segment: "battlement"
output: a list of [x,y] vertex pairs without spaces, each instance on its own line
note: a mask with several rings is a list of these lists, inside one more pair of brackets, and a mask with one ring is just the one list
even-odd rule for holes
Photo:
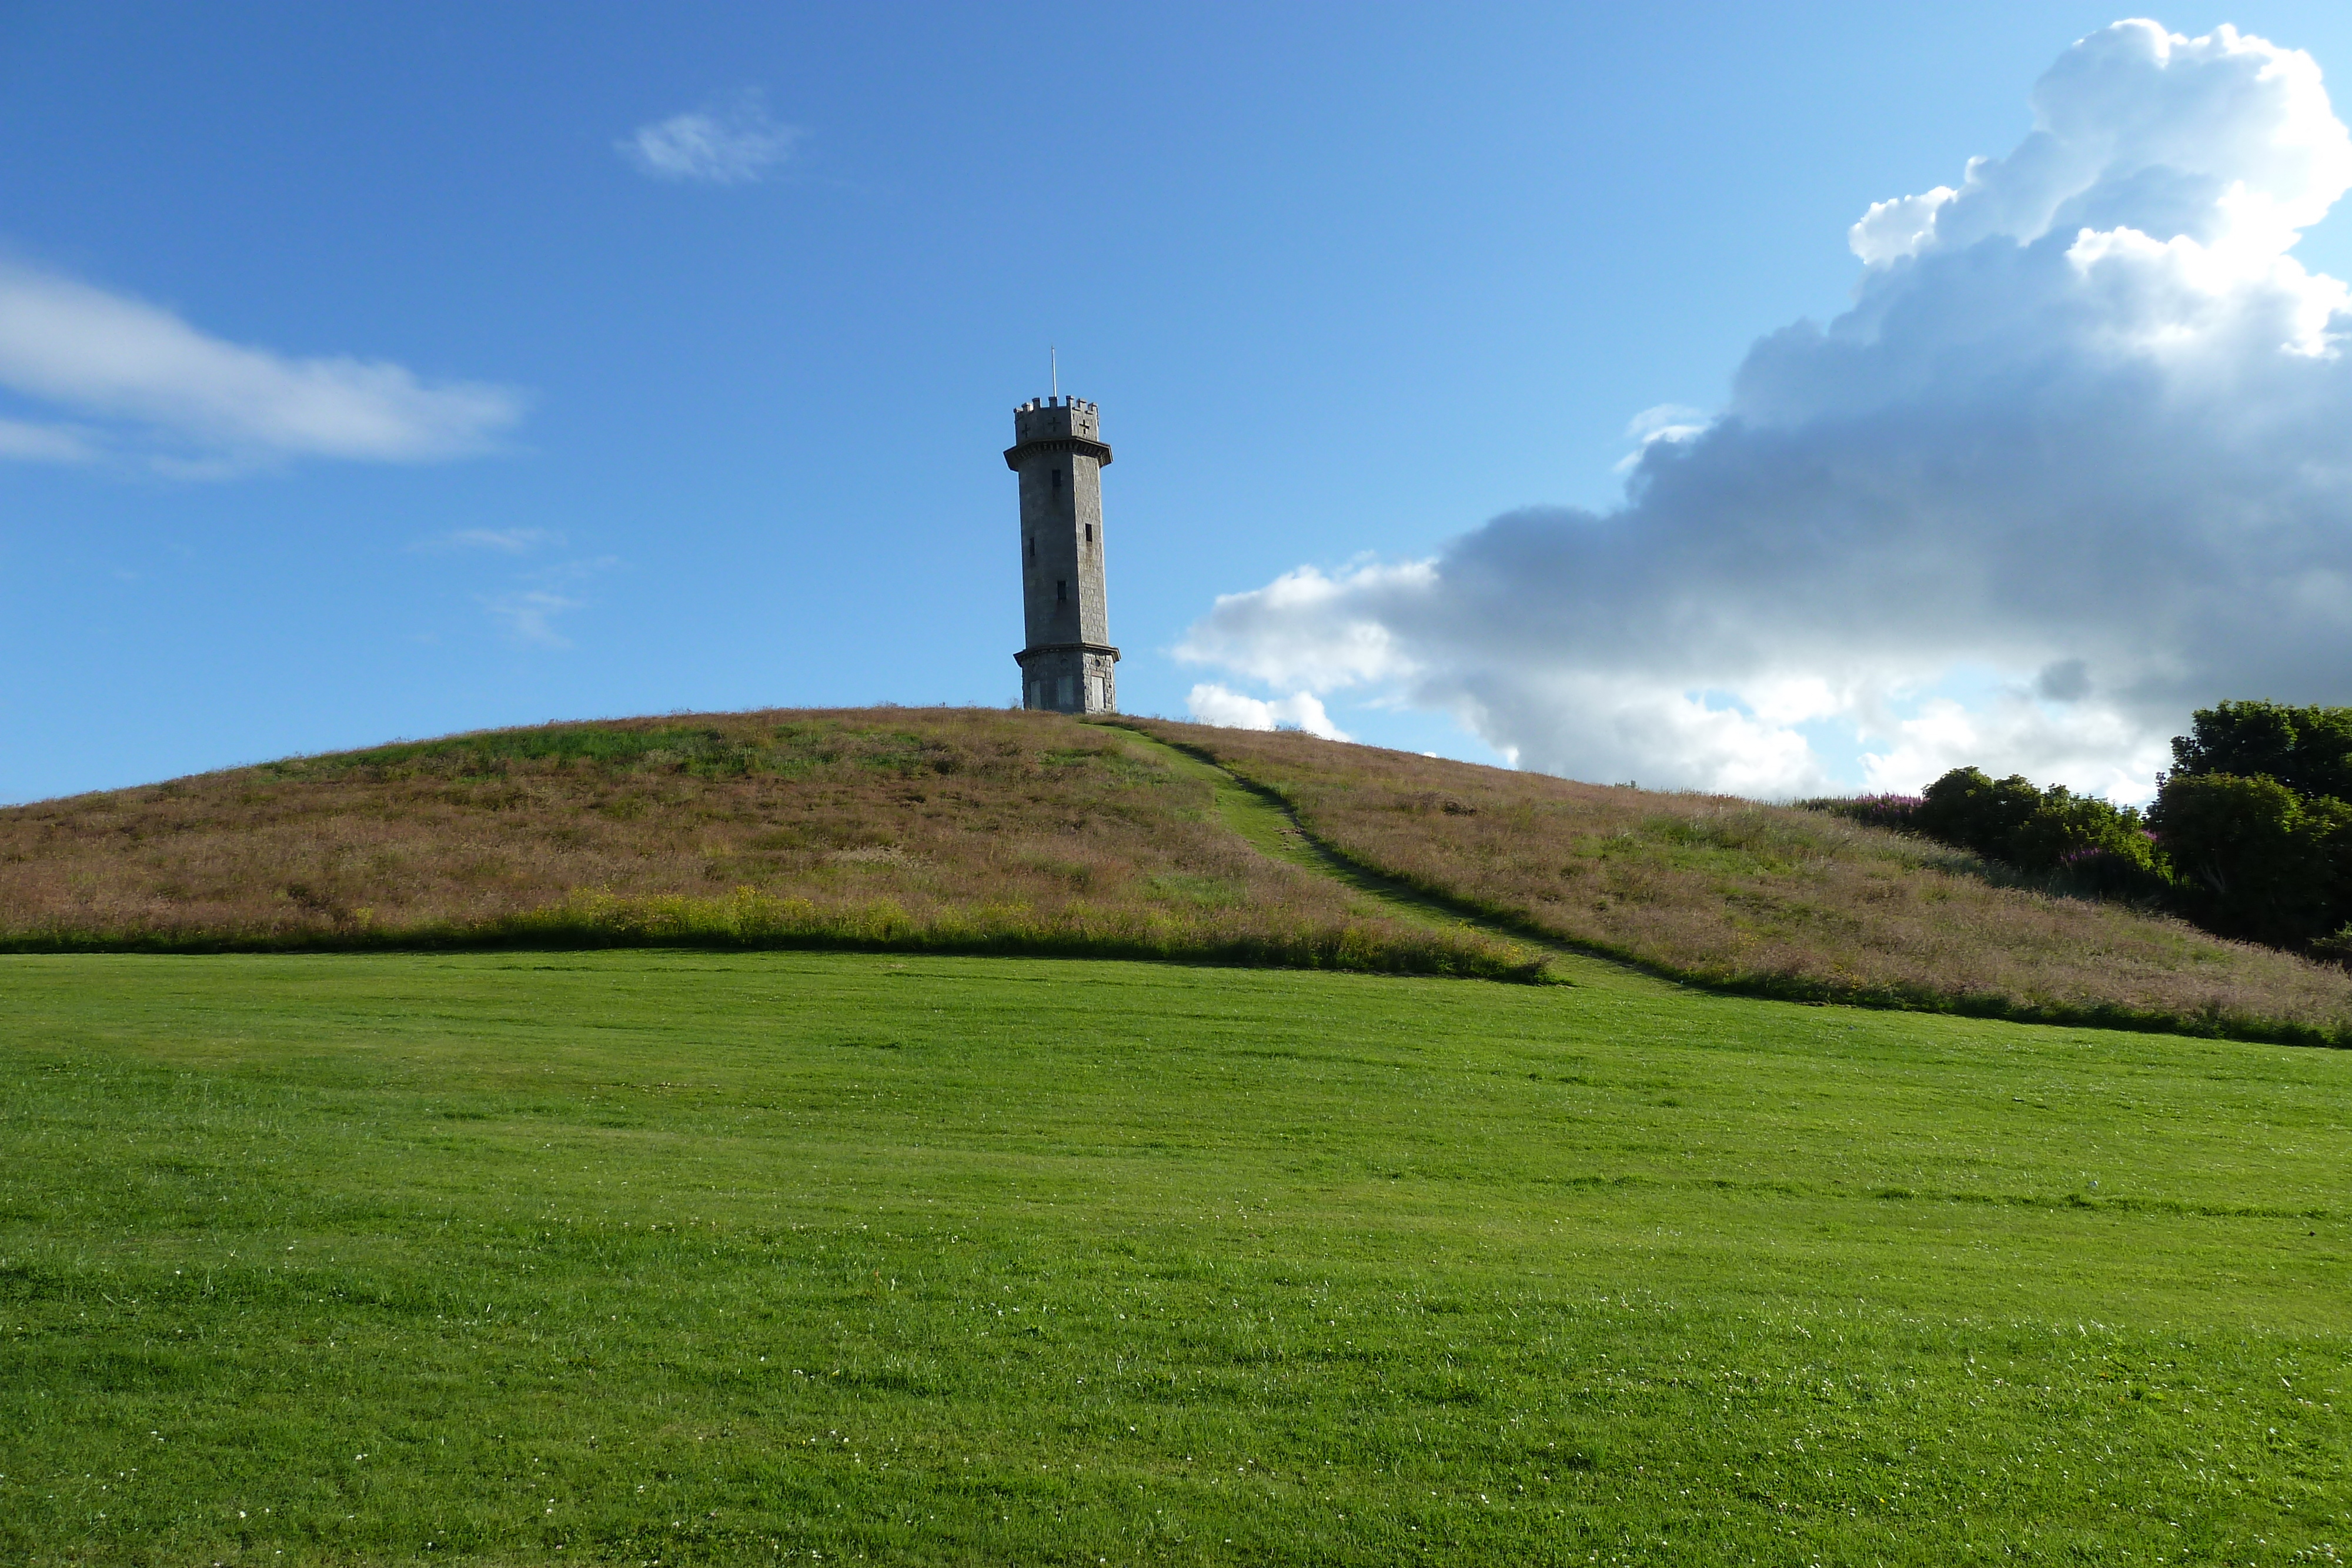
[[1032,399],[1015,409],[1015,444],[1005,455],[1009,465],[1018,468],[1023,452],[1036,448],[1077,452],[1107,465],[1111,459],[1109,447],[1099,440],[1097,405],[1071,396]]
[[1098,439],[1098,412],[1096,404],[1071,397],[1052,398],[1032,400],[1015,409],[1016,444],[1035,440],[1078,438],[1086,440]]

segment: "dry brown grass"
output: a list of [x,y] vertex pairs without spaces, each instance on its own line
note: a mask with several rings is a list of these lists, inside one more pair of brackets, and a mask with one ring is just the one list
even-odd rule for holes
[[648,718],[500,732],[277,763],[0,810],[0,948],[275,948],[483,942],[719,942],[1078,953],[1528,977],[1530,955],[1467,931],[1445,932],[1387,916],[1342,886],[1258,854],[1215,820],[1208,789],[1134,751],[1118,733],[1050,716],[991,711],[877,709]]
[[1727,798],[1591,785],[1277,733],[1248,732],[1151,721],[1139,727],[1283,795],[1309,830],[1357,862],[1430,892],[1545,934],[1711,986],[1805,998],[1833,998],[2056,1020],[2103,1021],[2266,1038],[2352,1044],[2352,974],[2274,950],[2221,940],[2169,917],[2001,886],[1973,856],[1822,814]]

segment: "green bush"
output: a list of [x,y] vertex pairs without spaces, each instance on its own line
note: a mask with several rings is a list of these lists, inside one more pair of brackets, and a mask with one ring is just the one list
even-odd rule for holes
[[2029,873],[2070,872],[2106,885],[2153,873],[2154,850],[2138,810],[2093,797],[2075,797],[2063,785],[2042,789],[2017,774],[1996,781],[1976,768],[1954,768],[1928,786],[1909,819],[1912,830]]
[[2042,791],[2020,775],[1995,781],[1978,768],[1953,768],[1927,787],[1912,820],[1915,830],[1929,837],[2003,862],[2016,863],[2012,841],[2041,808]]
[[2052,891],[2155,902],[2219,934],[2304,951],[2312,956],[2352,966],[2352,707],[2305,706],[2242,700],[2195,712],[2190,732],[2172,741],[2175,768],[2160,779],[2158,802],[2147,815],[2055,786],[2043,789],[2018,774],[1996,780],[1974,767],[1951,769],[1914,800],[1889,796],[1805,802],[1809,806],[1936,839],[2035,876],[2050,876]]

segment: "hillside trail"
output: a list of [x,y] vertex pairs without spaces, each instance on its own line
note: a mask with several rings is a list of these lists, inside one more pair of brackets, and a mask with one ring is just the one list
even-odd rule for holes
[[1675,982],[1428,894],[1351,859],[1304,828],[1290,807],[1272,791],[1252,784],[1203,757],[1113,721],[1096,721],[1104,728],[1116,729],[1134,752],[1211,788],[1219,819],[1259,852],[1344,884],[1369,909],[1419,925],[1470,929],[1545,955],[1550,981],[1562,984],[1658,991],[1684,989]]

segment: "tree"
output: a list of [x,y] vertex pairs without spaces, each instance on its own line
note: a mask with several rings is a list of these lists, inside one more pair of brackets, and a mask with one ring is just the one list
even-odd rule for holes
[[2352,804],[2328,796],[2305,797],[2277,779],[2218,773],[2173,775],[2166,780],[2149,821],[2198,922],[2225,934],[2280,946],[2302,947],[2341,929],[2352,916]]
[[2239,700],[2195,712],[2190,733],[2172,741],[2175,768],[2163,779],[2151,819],[2195,919],[2226,933],[2284,946],[2305,946],[2344,930],[2352,915],[2352,708]]
[[2297,706],[2261,701],[2226,702],[2193,714],[2191,734],[2173,739],[2174,779],[2226,775],[2242,779],[2270,778],[2302,797],[2352,800],[2352,707]]

